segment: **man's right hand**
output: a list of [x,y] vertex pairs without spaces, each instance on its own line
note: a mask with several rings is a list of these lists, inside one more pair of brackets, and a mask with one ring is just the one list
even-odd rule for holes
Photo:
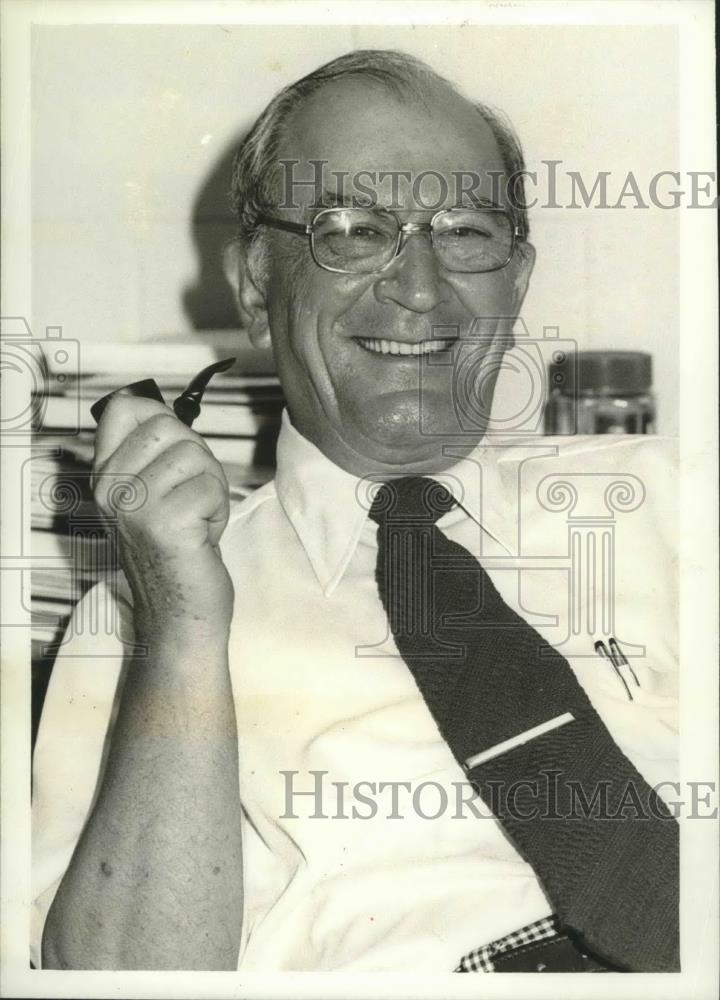
[[[243,911],[242,817],[239,793],[238,736],[228,658],[228,635],[233,599],[232,584],[216,547],[228,519],[228,490],[223,470],[200,437],[181,423],[162,403],[141,398],[120,396],[109,403],[98,426],[94,475],[97,505],[119,527],[121,563],[134,594],[133,621],[137,648],[127,658],[127,668],[94,803],[49,912],[43,936],[43,966],[55,969],[237,969]],[[113,502],[124,482],[140,489],[139,503]]]
[[[180,422],[170,409],[157,401],[121,395],[111,399],[100,420],[96,436],[93,475],[95,500],[102,514],[118,525],[121,564],[133,592],[136,627],[144,638],[172,634],[177,638],[222,635],[229,627],[233,603],[233,587],[217,546],[229,516],[228,484],[223,470],[201,436]],[[131,491],[139,490],[138,503],[122,503],[121,483],[129,483]]]

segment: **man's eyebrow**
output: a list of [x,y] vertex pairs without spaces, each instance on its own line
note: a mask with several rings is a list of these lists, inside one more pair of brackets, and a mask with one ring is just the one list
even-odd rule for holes
[[[357,194],[352,191],[346,192],[333,191],[323,188],[319,199],[315,197],[309,207],[312,210],[320,210],[324,208],[344,207],[349,208],[358,207]],[[482,196],[470,190],[461,191],[462,198],[451,204],[447,207],[464,208],[468,201],[472,207],[480,209],[489,208],[508,211],[507,207],[491,199]],[[373,207],[380,208],[386,208],[379,199]]]
[[318,209],[336,207],[354,207],[354,201],[352,193],[348,194],[323,188],[320,199],[315,198],[310,207],[314,209]]
[[[461,191],[463,199],[467,198],[473,208],[490,208],[503,210],[507,211],[507,207],[488,198],[485,198],[471,191]],[[455,207],[461,208],[466,206],[460,201]]]

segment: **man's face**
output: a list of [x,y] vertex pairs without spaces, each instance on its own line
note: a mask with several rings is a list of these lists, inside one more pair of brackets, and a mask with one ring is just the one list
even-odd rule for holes
[[[467,394],[469,380],[482,380],[480,392],[485,410],[489,407],[502,350],[508,345],[513,321],[524,294],[531,265],[531,252],[516,252],[508,266],[490,273],[459,273],[445,270],[435,256],[428,234],[410,235],[389,268],[374,274],[337,274],[322,269],[312,260],[308,238],[272,229],[265,232],[271,248],[266,294],[267,322],[280,378],[295,427],[337,464],[359,476],[390,471],[421,472],[448,465],[456,459],[442,458],[442,445],[453,440],[472,447],[486,430],[475,405],[471,434],[458,418],[458,387]],[[336,189],[335,171],[353,177],[358,170],[410,172],[413,179],[425,171],[437,171],[446,178],[449,194],[442,207],[459,207],[455,199],[456,175],[463,170],[483,177],[478,193],[493,201],[492,171],[502,174],[502,159],[491,131],[468,103],[442,90],[428,103],[402,101],[375,84],[348,79],[322,88],[295,113],[282,141],[278,158],[299,160],[295,177],[313,177],[309,160],[325,160],[325,188]],[[434,213],[422,207],[438,199],[439,183],[430,176],[414,193],[412,182],[399,185],[400,221],[428,222]],[[310,186],[293,189],[297,207],[272,214],[303,223],[312,221],[314,192]],[[390,200],[388,182],[378,186],[380,206]],[[423,355],[392,353],[422,344]],[[355,193],[351,180],[346,182],[346,192]],[[385,353],[379,341],[391,342]]]

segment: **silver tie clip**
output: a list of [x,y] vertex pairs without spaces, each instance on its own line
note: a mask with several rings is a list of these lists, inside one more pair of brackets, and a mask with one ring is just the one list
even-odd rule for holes
[[528,742],[533,739],[575,720],[571,712],[566,712],[561,715],[557,716],[500,743],[486,750],[469,757],[464,764],[465,769],[469,770],[496,757]]

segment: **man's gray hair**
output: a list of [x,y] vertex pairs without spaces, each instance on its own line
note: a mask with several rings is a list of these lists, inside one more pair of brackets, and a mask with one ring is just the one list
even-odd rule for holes
[[[440,85],[463,97],[454,85],[419,59],[396,50],[357,50],[333,60],[281,90],[266,107],[242,141],[234,160],[231,187],[231,201],[238,220],[238,237],[247,249],[251,248],[258,231],[258,215],[273,208],[273,189],[277,175],[277,155],[285,126],[293,112],[303,101],[326,84],[344,78],[365,78],[379,83],[403,99],[425,100],[431,87]],[[525,163],[520,142],[509,120],[498,110],[478,101],[470,101],[481,117],[491,129],[499,148],[507,176],[513,178],[511,191],[514,214],[521,231],[527,235],[529,230],[525,201],[524,178]],[[262,266],[257,259],[254,264]]]

